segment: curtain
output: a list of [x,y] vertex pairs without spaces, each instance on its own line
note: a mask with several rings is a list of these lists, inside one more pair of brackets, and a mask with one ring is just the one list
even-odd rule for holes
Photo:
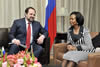
[[19,0],[14,0],[16,1],[12,0],[0,0],[0,28],[5,27],[9,27],[10,26],[13,19],[19,18]]
[[31,7],[30,6],[35,8],[36,10],[36,16],[35,20],[40,21],[40,22],[42,25],[43,27],[45,23],[45,0],[0,0],[0,10],[1,8],[0,13],[0,28],[2,28],[7,27],[5,28],[11,27],[12,24],[15,19],[23,18],[24,16],[24,12],[27,7]]
[[[99,6],[100,0],[56,0],[56,8],[57,14],[61,13],[60,11],[60,7],[61,9],[62,7],[67,9],[68,13],[64,13],[67,15],[63,16],[59,16],[57,15],[57,32],[62,32],[60,33],[67,32],[68,27],[70,26],[69,21],[69,14],[73,11],[80,11],[83,15],[85,19],[85,23],[84,26],[90,29],[90,31],[94,32],[98,32],[100,31],[99,27],[100,29],[100,22],[99,24],[100,20],[99,18],[100,16],[100,10]],[[0,13],[0,28],[5,27],[11,27],[12,24],[14,19],[16,19],[24,17],[24,12],[25,8],[31,6],[35,8],[37,12],[36,13],[36,17],[35,19],[41,23],[44,28],[45,22],[45,4],[46,0],[0,0],[0,10],[1,8]]]
[[[65,23],[63,25],[64,29],[63,32],[68,32],[67,31],[68,27],[70,26],[69,21],[69,14],[73,11],[78,11],[82,13],[84,17],[85,23],[84,21],[84,26],[88,28],[90,28],[88,29],[92,32],[99,32],[100,31],[99,27],[100,28],[99,24],[100,25],[99,21],[100,22],[99,16],[100,18],[100,12],[99,14],[100,10],[99,5],[100,1],[98,0],[59,0],[60,1],[57,0],[55,1],[59,1],[57,3],[57,7],[63,8],[61,7],[63,7],[67,9],[68,13],[67,15],[62,18],[60,17],[57,18],[58,23],[57,21],[58,24],[57,29],[58,32],[62,32],[62,31],[63,30],[58,28],[62,26],[62,23]],[[63,22],[61,21],[63,18]]]

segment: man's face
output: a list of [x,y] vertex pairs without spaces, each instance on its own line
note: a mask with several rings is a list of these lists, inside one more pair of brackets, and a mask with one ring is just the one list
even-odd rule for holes
[[36,12],[34,11],[36,10],[30,9],[29,9],[27,14],[25,14],[27,20],[30,22],[34,21]]

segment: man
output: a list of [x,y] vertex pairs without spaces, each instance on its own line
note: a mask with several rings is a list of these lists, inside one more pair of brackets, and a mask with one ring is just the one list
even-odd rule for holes
[[[34,55],[37,57],[39,57],[40,52],[41,54],[42,49],[43,48],[39,45],[43,43],[44,39],[48,36],[48,32],[40,25],[41,24],[33,19],[35,19],[36,11],[33,7],[28,7],[27,9],[26,7],[25,14],[25,18],[23,18],[15,20],[11,28],[9,35],[9,39],[10,39],[12,44],[8,53],[9,54],[15,54],[22,50],[25,50],[25,48],[24,48],[21,46],[19,45],[25,45],[27,50],[28,49],[32,48],[31,47],[32,44]],[[41,33],[41,37],[40,35]]]

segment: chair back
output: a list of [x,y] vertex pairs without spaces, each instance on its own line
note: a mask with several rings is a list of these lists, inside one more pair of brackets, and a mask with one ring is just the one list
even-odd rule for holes
[[92,40],[97,34],[98,36],[99,32],[90,32],[90,33]]
[[3,45],[6,49],[8,46],[8,28],[0,28],[0,49]]

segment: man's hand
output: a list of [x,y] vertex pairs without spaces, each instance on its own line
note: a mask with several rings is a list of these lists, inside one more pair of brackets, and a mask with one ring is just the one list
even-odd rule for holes
[[45,38],[44,34],[43,36],[42,34],[37,40],[38,45],[39,44],[43,44],[43,42]]
[[69,51],[76,50],[78,49],[74,46],[70,45],[69,46],[68,44],[67,48]]
[[17,45],[20,45],[20,43],[21,45],[20,40],[17,39],[13,39],[12,42],[13,43]]

